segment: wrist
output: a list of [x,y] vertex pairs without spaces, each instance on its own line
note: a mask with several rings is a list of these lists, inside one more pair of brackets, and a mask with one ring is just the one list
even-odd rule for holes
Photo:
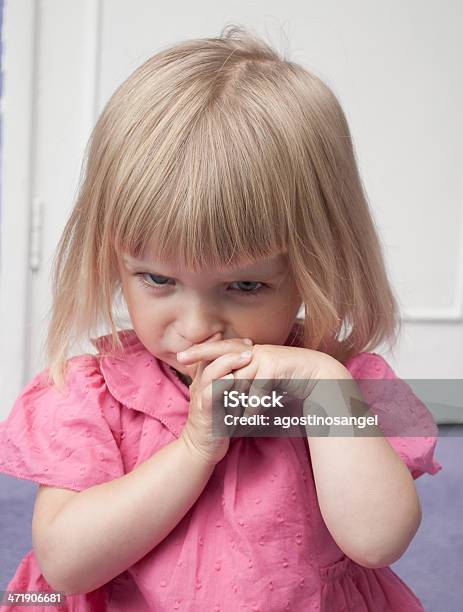
[[182,433],[178,439],[178,442],[186,449],[188,457],[194,464],[203,469],[208,470],[212,472],[215,467],[217,462],[212,459],[201,452],[191,441],[188,436]]
[[306,427],[307,436],[333,437],[344,436],[352,437],[356,435],[355,421],[351,417],[364,416],[368,411],[368,405],[364,400],[356,381],[343,365],[333,359],[327,362],[324,368],[319,370],[314,388],[303,404],[304,416],[311,416],[319,424]]
[[348,369],[342,364],[331,356],[326,355],[327,359],[319,366],[318,371],[316,377],[318,379],[353,379],[353,378]]

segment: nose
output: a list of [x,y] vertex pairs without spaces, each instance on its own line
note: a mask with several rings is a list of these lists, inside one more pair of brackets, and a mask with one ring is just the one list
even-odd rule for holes
[[[214,336],[216,332],[213,332],[215,333],[203,335],[205,334],[190,334],[187,336],[183,336],[184,340],[188,343],[188,346],[190,346],[201,343],[206,342],[213,336]],[[222,333],[219,337],[219,335],[214,339],[217,340],[221,340],[222,338]]]
[[223,323],[215,318],[214,314],[199,307],[190,306],[182,319],[177,326],[177,331],[182,338],[190,345],[197,344],[208,341],[211,337],[220,332],[216,339],[219,340],[223,338],[224,328]]

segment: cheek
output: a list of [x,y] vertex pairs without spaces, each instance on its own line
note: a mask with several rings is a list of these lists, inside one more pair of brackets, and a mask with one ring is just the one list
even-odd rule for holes
[[129,311],[132,326],[141,342],[150,353],[157,355],[161,349],[165,333],[165,324],[159,312],[150,306],[149,302],[139,300],[137,301],[132,301]]
[[138,299],[132,299],[129,310],[133,319],[141,326],[148,326],[150,327],[161,321],[162,317],[162,312],[160,312],[159,308],[155,308],[153,303],[146,299],[140,296]]
[[268,307],[260,311],[258,316],[254,317],[251,325],[253,330],[252,337],[255,343],[260,344],[265,344],[284,345],[295,322],[301,303],[297,295],[280,296],[269,304]]
[[172,307],[169,307],[160,300],[154,299],[141,288],[133,293],[128,304],[128,309],[134,328],[146,336],[148,336],[153,340],[162,338],[166,329],[171,324],[173,313]]
[[127,308],[133,328],[142,342],[147,348],[152,345],[153,341],[157,340],[162,336],[163,322],[162,309],[155,302],[152,298],[140,285],[136,277],[124,277],[121,284]]
[[154,311],[141,287],[138,286],[136,279],[130,279],[128,282],[126,281],[123,286],[125,299],[130,317],[134,327],[142,327],[146,324],[150,324],[150,318],[155,319]]
[[283,344],[286,339],[287,335],[288,320],[283,311],[273,308],[260,313],[259,317],[248,323],[248,325],[242,327],[251,330],[245,334],[252,337],[253,341],[257,344]]

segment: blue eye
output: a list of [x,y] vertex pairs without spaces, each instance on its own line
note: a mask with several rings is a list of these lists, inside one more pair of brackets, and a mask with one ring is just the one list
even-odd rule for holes
[[[167,285],[169,280],[174,280],[166,277],[149,273],[137,273],[136,276],[142,286],[149,289],[156,291],[160,290]],[[243,295],[248,296],[255,296],[269,286],[257,281],[236,281],[231,285],[235,284],[243,286],[239,289],[235,289],[231,290]],[[144,276],[149,276],[152,282],[152,284],[144,280]]]
[[[161,276],[150,273],[137,273],[136,275],[137,279],[144,288],[147,288],[155,291],[167,285],[168,277]],[[144,279],[145,276],[149,276],[151,280],[152,280],[154,284],[146,282]]]
[[151,273],[147,273],[145,274],[141,274],[141,277],[145,276],[149,276],[154,282],[157,285],[165,285],[169,279],[166,277],[161,276],[152,274]]
[[[244,291],[240,291],[240,293],[250,294],[254,294],[258,292],[263,288],[263,284],[259,282],[255,281],[235,281],[235,283],[239,285],[239,284],[243,285],[248,288],[243,289],[245,290]],[[262,285],[262,287],[248,287],[251,285]]]

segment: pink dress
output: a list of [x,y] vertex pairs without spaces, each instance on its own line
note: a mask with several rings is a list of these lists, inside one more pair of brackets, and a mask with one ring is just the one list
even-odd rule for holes
[[[335,543],[320,514],[306,437],[231,437],[229,451],[216,466],[202,494],[176,527],[151,552],[106,584],[89,593],[66,596],[62,606],[2,606],[2,612],[60,611],[167,612],[306,612],[310,611],[345,612],[412,612],[424,610],[418,598],[390,568],[368,569],[352,561]],[[0,472],[46,485],[81,490],[125,475],[180,435],[188,415],[189,389],[168,365],[148,353],[132,329],[119,332],[125,348],[124,358],[82,355],[71,358],[68,379],[70,394],[65,398],[44,381],[46,370],[36,375],[19,395],[8,418],[0,424]],[[393,379],[399,382],[395,418],[403,420],[405,415],[420,424],[420,437],[387,438],[415,479],[424,473],[435,474],[443,467],[433,459],[438,430],[430,412],[378,353],[360,353],[345,364],[354,378]],[[10,591],[54,591],[42,574],[32,549],[22,560],[6,589]],[[385,409],[381,396],[365,398],[374,413]],[[106,347],[109,335],[95,341],[96,348]]]

